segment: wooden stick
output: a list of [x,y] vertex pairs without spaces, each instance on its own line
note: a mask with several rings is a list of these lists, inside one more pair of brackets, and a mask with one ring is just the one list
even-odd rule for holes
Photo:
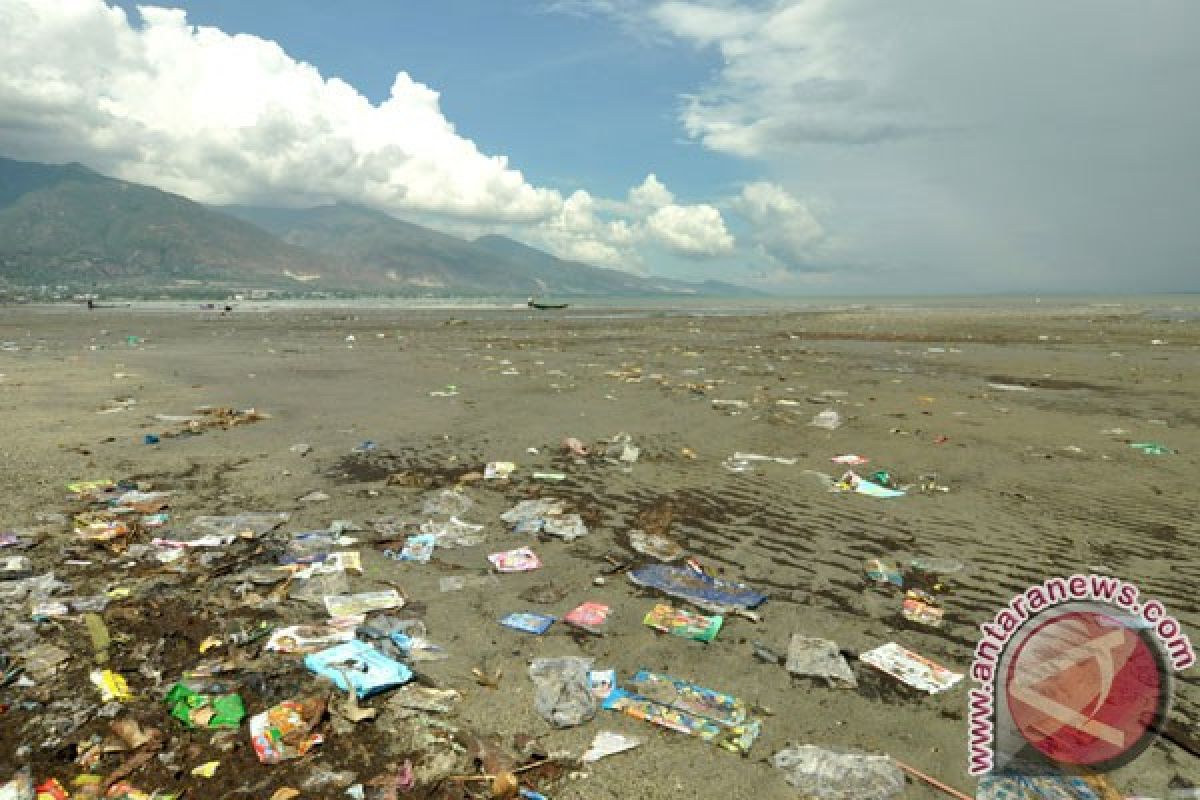
[[[484,774],[485,775],[467,775],[449,776],[446,780],[457,782],[464,782],[487,781],[493,780],[496,776]],[[552,758],[543,760],[526,765],[510,770],[514,774],[518,774],[535,769],[551,762]],[[972,797],[966,800],[974,800]]]
[[963,793],[949,786],[903,762],[893,759],[897,766],[909,774],[927,783],[935,788],[940,790],[946,794],[959,800],[976,800],[971,796]]

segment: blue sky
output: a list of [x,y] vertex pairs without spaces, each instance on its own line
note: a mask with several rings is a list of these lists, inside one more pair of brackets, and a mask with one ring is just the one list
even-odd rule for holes
[[168,0],[142,10],[128,0],[0,0],[0,24],[10,35],[0,58],[0,153],[36,161],[82,161],[111,175],[158,186],[204,202],[299,206],[341,201],[360,203],[465,236],[499,231],[567,258],[648,274],[725,279],[784,293],[1142,292],[1200,290],[1200,162],[1192,153],[1200,132],[1195,76],[1200,73],[1200,3],[1168,0],[1147,10],[1117,0],[897,3],[850,0],[460,0],[426,3],[385,0]]

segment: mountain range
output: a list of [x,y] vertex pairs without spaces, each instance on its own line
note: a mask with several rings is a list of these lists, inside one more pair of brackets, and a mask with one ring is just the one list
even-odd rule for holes
[[318,291],[458,295],[756,295],[753,290],[720,282],[692,283],[645,276],[565,260],[501,235],[486,235],[470,241],[360,206],[341,204],[304,209],[267,208],[243,206],[210,207],[156,188],[107,177],[80,164],[50,165],[0,158],[0,286],[61,285],[129,290],[159,290],[188,286],[270,288],[297,292]]

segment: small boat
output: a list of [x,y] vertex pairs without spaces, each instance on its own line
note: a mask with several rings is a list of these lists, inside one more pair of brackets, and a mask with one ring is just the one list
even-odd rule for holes
[[527,307],[538,310],[555,310],[568,308],[568,304],[549,304],[536,302],[534,298],[530,297],[527,301]]

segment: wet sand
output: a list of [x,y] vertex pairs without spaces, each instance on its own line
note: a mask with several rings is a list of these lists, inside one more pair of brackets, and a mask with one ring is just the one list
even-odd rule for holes
[[[89,478],[133,478],[178,492],[170,512],[180,526],[197,514],[290,510],[286,533],[390,515],[420,521],[421,497],[492,461],[518,462],[512,480],[469,482],[470,522],[486,524],[483,545],[437,551],[428,565],[383,559],[379,544],[360,546],[367,571],[356,588],[399,587],[450,659],[421,666],[432,680],[466,695],[453,721],[483,733],[535,735],[542,750],[580,752],[602,728],[642,736],[646,744],[542,789],[554,798],[796,797],[768,757],[789,742],[885,752],[966,791],[967,682],[936,697],[920,696],[858,664],[858,690],[827,689],[753,657],[752,641],[784,652],[792,632],[828,638],[857,653],[893,640],[960,672],[967,672],[980,625],[1019,591],[1050,576],[1102,570],[1136,583],[1200,638],[1200,526],[1195,515],[1200,445],[1200,322],[1157,322],[1112,310],[822,312],[720,317],[464,311],[177,313],[0,309],[0,339],[17,347],[0,353],[1,530],[35,527],[37,513],[67,511],[65,482]],[[92,547],[92,566],[62,565],[90,549],[64,530],[47,533],[27,555],[85,593],[115,586],[134,588],[104,616],[115,638],[114,665],[128,668],[138,718],[180,735],[133,662],[137,643],[161,636],[160,667],[181,671],[199,659],[199,643],[235,618],[293,625],[322,619],[318,609],[290,601],[266,613],[238,603],[225,587],[204,590],[207,567],[193,562],[172,587],[139,593],[148,575]],[[530,658],[582,654],[626,677],[643,666],[733,694],[772,712],[746,759],[608,711],[579,727],[556,731],[534,713]],[[735,616],[709,645],[654,633],[640,622],[659,597],[610,572],[608,557],[646,561],[629,548],[628,532],[656,516],[706,568],[769,593],[759,623]],[[256,798],[320,770],[352,769],[365,781],[408,753],[387,713],[343,736],[334,734],[304,762],[260,767],[242,732],[229,753],[192,734],[182,767],[219,758],[227,765],[206,785],[184,772],[178,783],[158,764],[131,781],[147,790],[193,786],[193,797],[216,797],[252,784]],[[922,628],[900,616],[901,595],[871,587],[863,578],[864,558],[952,557],[967,565],[951,582],[943,628]],[[0,773],[27,762],[65,782],[78,773],[64,745],[105,729],[101,719],[59,736],[41,722],[64,712],[52,707],[0,716]],[[41,633],[73,651],[68,672],[37,689],[4,689],[0,701],[61,699],[75,709],[96,707],[90,648],[78,620],[67,618]],[[830,491],[807,470],[836,476],[844,470],[829,459],[859,453],[906,484],[932,472],[948,490],[886,500]],[[498,517],[518,500],[535,495],[564,498],[585,518],[591,533],[571,543],[511,533]],[[1112,779],[1125,794],[1165,797],[1169,780],[1200,784],[1200,759],[1162,740]],[[499,626],[502,615],[526,609],[559,616],[588,599],[612,606],[607,636],[591,638],[558,622],[539,638]],[[142,436],[169,430],[154,414],[187,414],[200,405],[257,408],[269,421],[144,444]],[[268,684],[244,689],[249,712],[317,684],[294,657],[267,654],[253,668]],[[442,593],[439,578],[488,574],[486,554],[527,544],[543,558],[541,571],[499,576],[499,585]],[[635,464],[572,460],[559,446],[566,435],[592,443],[626,431],[642,450]],[[1195,666],[1178,680],[1173,721],[1194,734],[1200,724],[1200,680]],[[734,473],[722,465],[736,450],[797,459]],[[498,691],[477,686],[470,671],[483,660],[503,673]],[[565,591],[561,600],[540,606],[519,596],[549,582]],[[846,424],[832,432],[808,425],[825,408],[839,412]],[[1151,457],[1128,445],[1158,441],[1178,452]],[[538,469],[567,472],[562,484],[534,482]],[[117,413],[96,413],[126,397],[137,402]],[[385,482],[396,471],[427,488]],[[941,796],[911,782],[906,797]],[[299,502],[314,489],[330,495],[326,502]],[[379,447],[365,456],[351,452],[366,439]]]

